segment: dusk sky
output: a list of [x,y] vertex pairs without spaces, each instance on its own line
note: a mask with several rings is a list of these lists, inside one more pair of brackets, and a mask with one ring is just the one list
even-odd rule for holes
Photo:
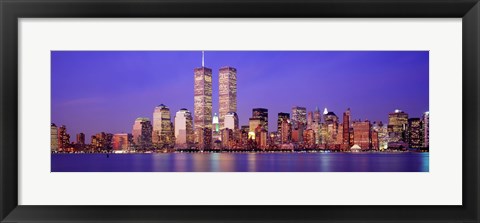
[[[253,108],[260,107],[267,108],[269,113],[269,131],[276,129],[277,112],[290,112],[293,106],[302,106],[312,112],[317,105],[322,112],[325,107],[334,112],[341,120],[343,112],[351,107],[352,119],[388,122],[388,114],[396,109],[400,109],[408,113],[410,117],[421,117],[422,113],[429,110],[429,51],[205,51],[205,66],[213,70],[213,112],[218,114],[218,69],[223,66],[231,66],[237,68],[238,110],[240,125],[247,125]],[[180,108],[186,108],[193,113],[193,86],[194,78],[193,69],[201,66],[201,51],[51,51],[52,79],[52,122],[59,126],[65,124],[73,142],[77,133],[84,132],[88,143],[91,135],[100,132],[119,133],[123,132],[130,133],[136,117],[147,117],[151,119],[154,107],[163,103],[170,108],[173,123],[175,114]]]

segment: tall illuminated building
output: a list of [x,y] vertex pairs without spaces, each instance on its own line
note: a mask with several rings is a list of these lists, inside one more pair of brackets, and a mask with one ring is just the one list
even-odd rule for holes
[[194,126],[196,137],[196,141],[200,149],[211,148],[212,132],[212,76],[212,70],[204,66],[204,52],[202,52],[202,67],[196,68],[194,70]]
[[165,104],[161,104],[154,108],[153,117],[152,142],[154,146],[161,146],[167,144],[171,144],[173,141],[173,130],[171,120],[171,114],[169,109]]
[[76,144],[79,145],[85,145],[85,134],[83,133],[78,133],[76,136]]
[[132,131],[133,141],[133,142],[137,147],[139,149],[145,149],[151,146],[152,138],[152,126],[150,120],[147,118],[140,117],[135,120]]
[[352,123],[353,129],[353,139],[354,137],[353,143],[354,145],[358,145],[363,150],[367,150],[371,148],[371,123],[368,121],[356,121]]
[[345,149],[349,149],[351,145],[350,144],[350,125],[351,115],[350,108],[348,108],[343,114],[343,122],[342,131],[344,131],[340,134],[342,134],[342,142],[343,146]]
[[313,112],[311,111],[307,113],[307,129],[312,129],[313,123],[314,123]]
[[317,123],[320,123],[321,121],[321,113],[318,107],[316,107],[313,115],[313,121]]
[[235,130],[239,129],[239,122],[237,113],[233,112],[229,112],[225,115],[224,124],[224,128],[229,128],[227,129]]
[[249,121],[249,132],[255,132],[255,129],[259,126],[263,127],[264,123],[264,120],[261,118],[250,118]]
[[330,125],[330,124],[334,124],[338,123],[338,116],[333,112],[328,112],[327,108],[325,108],[324,116],[324,120],[325,124]]
[[424,143],[423,130],[423,124],[421,119],[419,118],[409,118],[408,121],[408,130],[407,132],[408,144],[410,148],[419,148],[423,147]]
[[423,143],[423,147],[425,148],[429,148],[429,113],[427,110],[422,116],[423,132],[424,130],[423,135],[424,138]]
[[389,120],[387,128],[388,129],[389,141],[392,142],[407,142],[406,132],[408,124],[408,114],[402,111],[397,109],[393,113],[389,113]]
[[237,72],[236,68],[226,66],[219,69],[219,121],[220,129],[224,129],[224,123],[225,117],[228,112],[237,112]]
[[212,125],[213,129],[212,132],[212,140],[215,142],[217,140],[221,141],[221,136],[219,122],[219,118],[217,114],[215,113],[212,119]]
[[281,120],[281,127],[279,132],[280,136],[280,142],[283,144],[291,142],[292,138],[292,126],[289,119],[286,117],[282,117]]
[[388,142],[389,140],[387,126],[382,123],[382,121],[378,122],[374,122],[372,126],[372,130],[377,132],[378,138],[378,146],[379,150],[384,150],[388,148]]
[[264,108],[256,108],[252,109],[252,118],[255,118],[261,120],[261,124],[264,129],[268,131],[268,109]]
[[176,113],[175,118],[175,135],[176,145],[179,147],[185,148],[187,147],[194,142],[194,138],[193,123],[191,112],[184,108],[182,108]]
[[58,130],[58,146],[59,150],[63,150],[67,149],[70,145],[70,136],[67,132],[67,129],[65,125],[62,125]]
[[298,129],[301,126],[306,126],[307,122],[307,112],[305,107],[302,107],[296,106],[292,108],[291,117],[292,128],[294,129]]
[[278,112],[277,121],[277,132],[280,136],[282,132],[282,123],[284,119],[288,120],[290,119],[290,115],[291,114],[287,113],[280,112],[279,114]]
[[58,137],[59,139],[58,130],[57,126],[53,123],[51,123],[51,151],[54,152],[58,151],[58,146],[59,142]]

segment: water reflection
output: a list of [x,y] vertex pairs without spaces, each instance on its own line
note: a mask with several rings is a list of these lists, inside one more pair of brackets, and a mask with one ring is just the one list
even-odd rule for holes
[[108,158],[103,154],[51,154],[52,172],[429,172],[429,153],[423,153],[167,153],[165,154],[113,154]]

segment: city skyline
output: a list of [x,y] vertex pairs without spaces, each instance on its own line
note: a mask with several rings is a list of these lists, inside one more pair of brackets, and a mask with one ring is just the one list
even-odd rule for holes
[[[420,117],[428,108],[428,51],[383,52],[349,51],[338,52],[330,51],[252,51],[205,51],[205,67],[212,69],[212,115],[219,112],[219,69],[226,66],[236,68],[238,94],[237,98],[239,123],[246,126],[254,108],[268,108],[268,122],[270,131],[277,129],[277,113],[283,112],[290,113],[295,106],[306,107],[306,112],[313,112],[316,107],[335,112],[339,118],[348,107],[354,112],[353,119],[388,122],[388,113],[396,109],[406,110],[413,117]],[[170,122],[175,120],[174,114],[183,107],[193,113],[193,70],[204,64],[201,51],[180,51],[104,52],[52,51],[52,122],[68,126],[70,134],[74,135],[81,132],[88,136],[101,132],[119,133],[123,132],[130,133],[134,120],[139,117],[148,117],[152,120],[153,108],[161,104],[168,106],[172,115]]]

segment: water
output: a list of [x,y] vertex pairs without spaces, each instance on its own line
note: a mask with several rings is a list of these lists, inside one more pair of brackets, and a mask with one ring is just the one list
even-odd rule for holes
[[413,153],[405,152],[403,153],[170,153],[148,154],[109,154],[108,159],[106,154],[51,154],[51,172],[429,172],[429,153]]

